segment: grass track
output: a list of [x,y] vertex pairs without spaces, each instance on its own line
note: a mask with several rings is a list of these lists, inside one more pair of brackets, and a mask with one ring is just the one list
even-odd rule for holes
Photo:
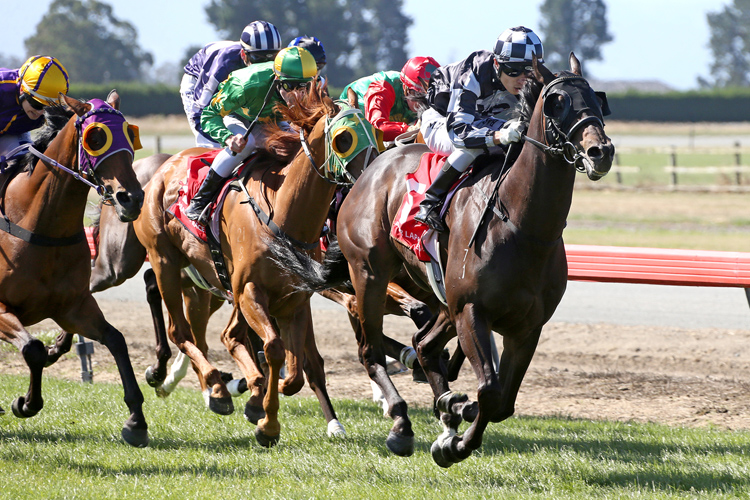
[[335,401],[335,406],[349,436],[343,441],[329,439],[315,398],[282,398],[282,441],[269,451],[256,444],[252,427],[239,412],[224,418],[204,410],[199,393],[181,388],[166,401],[158,400],[147,386],[143,386],[152,442],[148,449],[130,449],[119,437],[120,426],[126,417],[120,386],[105,384],[86,385],[68,381],[45,379],[46,406],[38,416],[24,421],[11,416],[10,401],[27,389],[25,377],[0,376],[0,403],[8,413],[0,419],[0,498],[26,499],[55,498],[117,499],[170,498],[396,498],[721,498],[750,496],[750,433],[705,429],[682,429],[663,426],[550,418],[513,418],[489,428],[481,451],[449,469],[440,469],[432,461],[428,448],[440,429],[428,410],[410,410],[416,436],[416,453],[409,459],[390,455],[384,443],[390,423],[371,402]]

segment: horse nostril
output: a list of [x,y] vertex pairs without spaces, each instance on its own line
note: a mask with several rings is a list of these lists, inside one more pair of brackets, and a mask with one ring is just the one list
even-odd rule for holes
[[595,161],[600,160],[603,156],[602,150],[599,146],[594,146],[587,149],[586,154],[591,160]]
[[123,207],[136,207],[141,208],[143,201],[143,192],[141,191],[137,193],[130,193],[126,190],[118,191],[115,197],[118,204]]

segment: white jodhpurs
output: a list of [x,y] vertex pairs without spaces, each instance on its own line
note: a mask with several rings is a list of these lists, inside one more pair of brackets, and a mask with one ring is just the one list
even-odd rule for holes
[[[267,126],[261,122],[257,122],[248,138],[247,143],[243,151],[233,156],[230,149],[226,146],[216,157],[211,168],[223,177],[228,177],[243,161],[249,157],[252,152],[259,148],[265,147],[267,136]],[[223,119],[228,130],[234,135],[243,135],[247,130],[248,125],[245,121],[234,115],[229,115]],[[285,121],[278,124],[283,128],[288,128],[288,124]]]

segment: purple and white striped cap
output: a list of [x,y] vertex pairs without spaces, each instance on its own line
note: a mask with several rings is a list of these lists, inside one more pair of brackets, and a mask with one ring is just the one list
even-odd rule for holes
[[240,41],[242,47],[246,52],[263,51],[278,51],[281,47],[281,36],[277,28],[271,23],[264,21],[254,21],[246,26],[242,33]]

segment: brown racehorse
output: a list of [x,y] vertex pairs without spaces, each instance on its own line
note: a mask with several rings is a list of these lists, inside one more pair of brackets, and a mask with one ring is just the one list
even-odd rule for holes
[[[15,345],[22,353],[30,371],[30,384],[27,394],[15,400],[11,407],[17,417],[32,417],[42,409],[41,377],[48,353],[42,342],[32,337],[24,327],[50,317],[65,330],[99,341],[109,349],[118,366],[130,415],[122,430],[122,437],[131,445],[140,447],[148,445],[147,425],[142,410],[143,397],[135,378],[123,335],[107,322],[89,290],[90,254],[83,227],[83,220],[90,184],[94,185],[116,209],[121,220],[133,220],[140,214],[143,192],[132,169],[132,151],[123,150],[107,156],[113,135],[124,134],[124,119],[115,109],[119,107],[119,97],[113,91],[108,99],[108,105],[98,107],[61,95],[60,107],[48,108],[47,124],[42,130],[35,149],[43,149],[45,157],[34,163],[30,154],[26,159],[26,171],[5,180],[1,206],[6,218],[0,237],[0,249],[4,258],[0,261],[0,338]],[[78,120],[91,116],[98,122],[110,120],[109,137],[104,126],[96,125],[80,134]],[[93,169],[80,168],[84,161],[92,162],[91,151],[102,158]]]
[[[576,170],[585,171],[590,180],[598,180],[610,170],[615,150],[603,129],[603,103],[581,75],[580,62],[571,54],[571,70],[557,77],[534,59],[533,74],[522,95],[522,118],[529,123],[526,142],[511,169],[503,171],[503,157],[489,157],[483,165],[478,165],[455,195],[446,219],[449,231],[438,236],[445,272],[447,307],[442,308],[432,330],[420,332],[413,340],[431,386],[445,431],[431,446],[435,462],[445,468],[464,459],[480,446],[487,423],[503,421],[514,413],[515,401],[522,380],[535,351],[543,325],[549,320],[562,297],[567,284],[567,266],[562,236],[571,203]],[[386,443],[393,452],[404,456],[413,452],[413,433],[404,402],[386,373],[382,326],[384,298],[389,281],[403,269],[423,287],[429,287],[425,263],[419,261],[410,250],[390,238],[389,231],[405,193],[404,175],[415,169],[426,148],[417,144],[389,150],[377,158],[352,188],[338,215],[338,239],[345,260],[318,270],[314,262],[305,279],[313,290],[337,283],[328,274],[347,262],[362,324],[360,356],[372,380],[381,386],[389,404],[394,423]],[[469,402],[466,396],[451,392],[440,355],[447,341],[456,336],[478,379],[477,403]],[[491,338],[493,330],[503,335],[503,350],[498,371],[493,365]],[[462,419],[473,422],[463,435],[456,434]],[[293,258],[281,247],[278,255],[286,255],[291,270]]]
[[[303,369],[313,390],[321,402],[329,424],[336,419],[326,391],[323,363],[315,345],[308,293],[295,290],[294,281],[281,272],[268,257],[267,241],[275,239],[269,229],[259,218],[248,201],[251,196],[260,208],[271,217],[281,233],[310,248],[318,241],[338,179],[329,179],[334,162],[327,151],[327,141],[333,154],[349,150],[356,138],[346,130],[329,139],[326,134],[327,124],[340,110],[329,98],[312,91],[290,108],[280,107],[281,114],[301,132],[290,133],[279,130],[269,138],[267,148],[278,151],[293,150],[283,161],[262,158],[254,165],[244,190],[230,191],[224,203],[220,223],[221,243],[234,297],[234,308],[230,322],[222,334],[222,340],[240,368],[253,395],[247,405],[254,405],[258,397],[262,397],[265,416],[258,421],[256,437],[263,446],[271,446],[279,440],[278,403],[279,392],[290,395],[299,391],[304,384]],[[198,346],[183,312],[180,270],[190,263],[214,287],[224,289],[214,269],[207,245],[198,240],[165,211],[177,197],[180,182],[186,178],[186,158],[202,150],[187,150],[169,159],[147,186],[144,215],[133,223],[139,240],[145,246],[170,318],[168,334],[178,348],[190,358],[209,394],[209,407],[217,413],[226,414],[233,412],[232,400],[218,370],[210,364]],[[264,382],[247,348],[248,328],[263,339],[264,353],[269,366],[268,384]],[[337,174],[356,176],[364,169],[366,155],[362,151],[348,166],[348,171]],[[279,383],[279,373],[286,359],[288,376]],[[314,255],[319,255],[320,248],[308,250]],[[261,396],[264,384],[268,390]]]

